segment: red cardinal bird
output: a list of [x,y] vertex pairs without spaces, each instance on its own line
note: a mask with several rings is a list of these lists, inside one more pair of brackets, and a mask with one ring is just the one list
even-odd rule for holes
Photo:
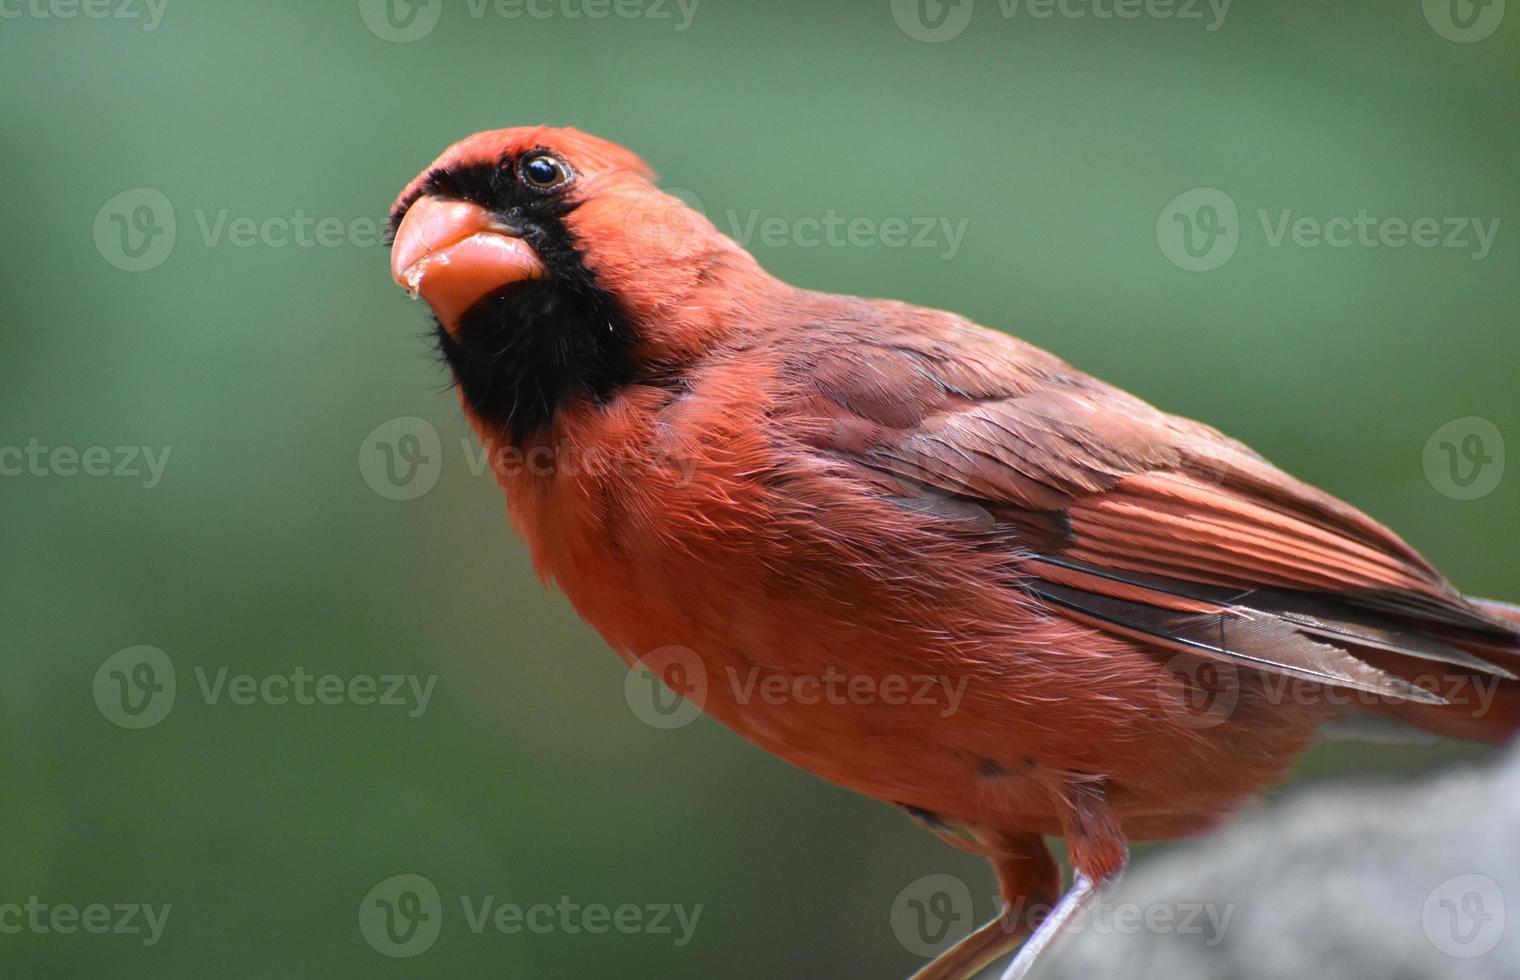
[[[394,279],[433,308],[441,351],[541,576],[562,588],[582,616],[632,665],[652,651],[705,681],[701,707],[744,737],[822,778],[904,808],[951,840],[990,856],[1006,910],[923,970],[921,977],[967,977],[1024,942],[1007,976],[1020,976],[1058,929],[1125,866],[1128,842],[1196,833],[1280,776],[1323,724],[1351,710],[1368,710],[1442,734],[1499,743],[1520,724],[1520,609],[1464,597],[1400,538],[1347,504],[1296,480],[1211,428],[1166,414],[1034,347],[944,311],[796,289],[770,276],[739,246],[653,184],[652,172],[630,151],[574,130],[532,127],[478,133],[451,147],[403,191],[391,215]],[[1063,836],[1075,875],[1066,895],[1045,837]],[[1037,927],[1012,910],[1056,902]]]

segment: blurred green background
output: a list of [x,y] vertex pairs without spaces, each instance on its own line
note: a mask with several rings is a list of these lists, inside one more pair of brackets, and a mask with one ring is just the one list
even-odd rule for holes
[[[952,31],[970,4],[805,3],[623,1],[604,20],[579,16],[581,0],[471,9],[469,1],[249,4],[110,2],[99,19],[63,0],[0,3],[0,148],[5,172],[0,447],[39,447],[42,473],[0,454],[0,735],[6,830],[0,837],[0,902],[173,904],[159,943],[128,935],[0,933],[3,977],[867,977],[904,975],[922,961],[895,939],[888,907],[904,885],[932,872],[961,877],[989,916],[994,884],[979,860],[947,849],[891,810],[790,769],[705,719],[671,732],[645,726],[624,701],[622,664],[533,574],[492,481],[473,472],[455,399],[427,348],[425,315],[393,286],[373,231],[400,187],[450,141],[482,128],[540,122],[572,124],[633,147],[723,226],[827,217],[967,220],[957,249],[751,241],[765,267],[796,284],[950,308],[1026,338],[1173,411],[1207,420],[1397,528],[1470,592],[1520,599],[1520,475],[1471,500],[1432,467],[1426,441],[1453,420],[1483,418],[1519,448],[1520,224],[1520,11],[1473,41],[1420,0],[1238,4],[1194,18],[1102,18],[1103,0],[1046,19],[979,0],[959,36],[923,41],[938,15]],[[428,708],[207,703],[195,672],[286,676],[299,667],[312,674],[437,675]],[[505,902],[703,906],[690,943],[675,935],[470,932],[457,896]],[[1388,247],[1273,244],[1259,218],[1356,216],[1501,219],[1493,247]],[[423,874],[443,896],[442,934],[422,956],[389,959],[367,944],[358,913],[369,889],[398,873]],[[112,723],[93,686],[107,656],[138,644],[161,648],[175,667],[178,695],[167,718],[136,731]],[[378,425],[415,416],[439,433],[437,485],[410,501],[376,493],[360,456]],[[1209,272],[1179,268],[1167,204],[1193,188],[1218,188],[1238,210],[1236,252]],[[1396,777],[1482,755],[1470,747],[1331,743],[1303,760],[1303,779]],[[73,476],[68,454],[99,446],[141,476]],[[160,481],[114,447],[169,452]],[[1486,473],[1490,484],[1503,451],[1485,430]]]

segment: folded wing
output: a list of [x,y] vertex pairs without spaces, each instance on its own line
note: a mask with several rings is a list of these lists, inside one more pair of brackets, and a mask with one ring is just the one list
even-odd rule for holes
[[1512,680],[1520,638],[1515,622],[1463,597],[1406,543],[1358,510],[1283,473],[1250,450],[1208,427],[1168,415],[1005,335],[907,307],[891,307],[901,315],[884,331],[878,318],[868,330],[847,319],[832,330],[835,341],[791,365],[799,411],[817,422],[807,430],[813,446],[906,505],[957,521],[989,521],[1017,541],[1021,587],[1068,617],[1147,643],[1415,704],[1441,704],[1441,696],[1409,682],[1412,662]]

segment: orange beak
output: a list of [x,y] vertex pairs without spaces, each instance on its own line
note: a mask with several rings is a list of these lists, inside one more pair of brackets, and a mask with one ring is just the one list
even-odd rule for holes
[[411,296],[424,298],[444,326],[452,330],[464,312],[485,295],[517,282],[542,278],[545,272],[541,259],[517,233],[486,210],[472,203],[421,197],[409,208],[396,233],[392,253],[392,276]]

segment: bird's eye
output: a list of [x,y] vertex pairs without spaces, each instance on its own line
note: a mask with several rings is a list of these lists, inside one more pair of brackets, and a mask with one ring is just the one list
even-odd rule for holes
[[568,167],[555,157],[546,153],[536,153],[525,158],[520,167],[523,178],[528,184],[540,189],[555,189],[567,183],[570,175]]

